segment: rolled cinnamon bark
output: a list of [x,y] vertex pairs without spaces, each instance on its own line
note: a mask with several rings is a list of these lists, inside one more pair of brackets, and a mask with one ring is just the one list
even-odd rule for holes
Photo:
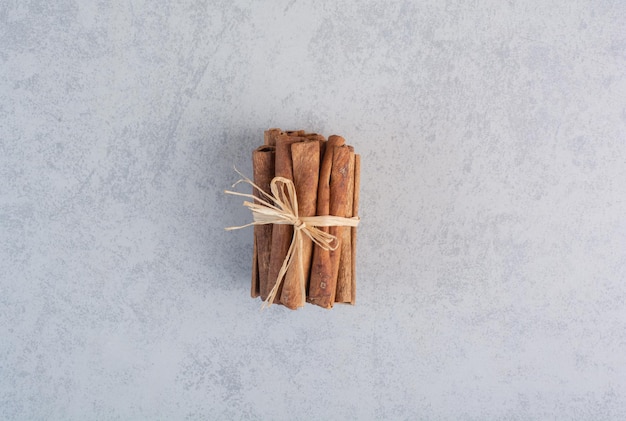
[[315,139],[317,140],[324,141],[326,140],[324,136],[320,134],[314,133],[307,133],[302,136],[307,138],[311,140]]
[[[299,216],[315,216],[316,212],[318,183],[319,177],[319,150],[320,144],[317,138],[308,141],[292,143],[291,147],[293,170],[293,179],[297,196]],[[292,309],[304,306],[306,302],[306,293],[311,264],[313,245],[312,241],[307,235],[302,235],[302,262],[296,255],[286,274],[280,299],[281,303]],[[304,279],[300,278],[302,272]]]
[[[252,297],[256,297],[260,295],[263,300],[266,299],[273,285],[268,278],[269,274],[270,259],[272,243],[272,225],[256,225],[254,228],[254,248],[255,250],[253,264],[253,284],[251,290]],[[265,192],[270,192],[270,184],[274,174],[275,147],[264,145],[253,151],[252,159],[253,163],[253,175],[254,183]],[[252,194],[265,200],[269,200],[258,192],[255,188]]]
[[[269,282],[271,285],[269,293],[273,287],[280,271],[292,240],[293,232],[293,227],[289,225],[275,224],[272,227],[272,241],[269,270],[268,272]],[[293,180],[293,167],[291,153],[291,145],[301,140],[299,137],[293,137],[286,134],[283,134],[276,137],[275,166],[275,177],[282,177]],[[282,285],[274,298],[273,303],[280,303],[280,299],[282,292]]]
[[276,138],[282,134],[283,134],[282,130],[279,128],[271,128],[273,129],[269,129],[264,132],[264,143],[265,145],[274,146],[276,145]]
[[305,135],[305,130],[292,130],[290,131],[286,131],[285,134],[292,137],[301,137]]
[[[352,231],[349,226],[340,228],[341,238],[341,244],[338,250],[340,256],[339,260],[336,295],[335,302],[342,303],[351,303],[352,295],[351,291],[352,287]],[[347,188],[345,209],[345,213],[337,216],[348,217],[353,217],[354,178],[355,156],[353,147],[348,145],[349,153],[348,167],[346,178]]]
[[[309,291],[307,300],[312,303],[327,308],[332,307],[336,289],[336,273],[333,269],[333,265],[331,259],[331,252],[318,246],[314,246],[313,257],[309,286]],[[325,144],[325,151],[320,170],[317,203],[317,215],[329,215],[331,210],[331,174],[333,170],[335,151],[341,149],[345,142],[342,137],[332,135]],[[322,228],[322,230],[329,232],[329,228]],[[337,200],[337,192],[332,196]]]
[[318,140],[320,144],[319,150],[320,156],[319,161],[322,162],[325,148],[326,140],[326,139],[323,135],[315,133],[308,133],[303,136],[310,140],[314,139]]
[[[348,201],[347,194],[349,183],[350,150],[348,146],[336,147],[333,156],[333,166],[331,171],[330,190],[330,215],[344,216],[347,212],[347,205]],[[331,307],[335,299],[336,287],[339,267],[341,252],[341,245],[343,233],[349,227],[337,226],[330,226],[329,233],[337,238],[338,248],[330,251],[330,258],[332,266],[332,276],[328,285],[332,288],[329,306]]]
[[[351,305],[355,305],[356,301],[356,258],[357,236],[357,227],[351,227],[352,237],[352,257],[351,259],[352,267]],[[356,154],[355,157],[354,180],[353,212],[353,216],[358,216],[359,208],[359,199],[361,163],[360,159],[360,155]]]

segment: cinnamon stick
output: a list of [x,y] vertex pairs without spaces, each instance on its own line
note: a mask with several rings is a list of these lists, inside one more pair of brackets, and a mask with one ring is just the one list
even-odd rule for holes
[[[308,301],[314,304],[327,308],[331,307],[334,300],[336,282],[333,282],[333,265],[331,259],[331,254],[329,250],[325,250],[318,246],[314,246],[313,257],[309,286]],[[345,140],[340,136],[332,135],[325,144],[325,150],[320,170],[318,189],[317,206],[317,215],[328,215],[331,210],[331,175],[333,169],[335,150],[340,149],[345,144]],[[328,233],[330,228],[320,228]],[[333,196],[337,196],[336,192]]]
[[[299,216],[315,216],[316,212],[318,183],[319,177],[319,150],[320,144],[317,138],[308,141],[292,143],[291,147],[293,170],[293,179],[297,196]],[[313,247],[312,241],[308,236],[302,235],[302,262],[296,257],[286,273],[280,300],[282,304],[292,309],[304,306],[306,301],[306,289],[310,271]],[[304,285],[302,284],[301,271],[304,276]]]
[[[356,258],[357,236],[357,227],[351,227],[352,237],[352,257],[351,255],[352,273],[351,304],[355,306],[356,300]],[[354,177],[353,216],[358,216],[359,208],[359,199],[361,163],[359,154],[355,155]]]
[[[343,227],[340,231],[341,235],[341,244],[338,249],[340,257],[339,260],[336,295],[335,302],[342,303],[351,302],[352,296],[351,290],[352,288],[352,230],[347,227]],[[353,147],[348,146],[349,152],[348,164],[346,178],[347,188],[345,210],[344,214],[338,215],[344,217],[353,217],[354,178],[355,156]]]
[[[333,156],[333,166],[331,171],[330,188],[330,215],[344,216],[347,212],[347,194],[349,183],[350,148],[346,145],[335,148]],[[332,287],[329,306],[332,307],[335,297],[338,273],[341,253],[341,244],[344,231],[349,228],[341,226],[330,226],[329,233],[337,238],[338,248],[330,251],[330,258],[332,266],[332,276],[329,283],[329,287]]]
[[[272,227],[272,242],[269,269],[268,271],[269,283],[271,284],[270,291],[273,287],[282,266],[292,240],[293,232],[293,227],[289,225],[274,224]],[[298,137],[293,137],[286,134],[282,134],[276,137],[275,164],[275,177],[282,177],[293,180],[293,167],[291,153],[291,145],[296,142],[302,139]],[[282,285],[274,299],[273,303],[280,303],[280,299],[282,292]]]
[[302,136],[307,138],[311,140],[315,139],[316,140],[324,141],[326,140],[324,136],[320,134],[314,133],[307,133]]
[[[251,290],[252,297],[256,297],[260,295],[262,300],[266,299],[273,285],[270,281],[269,276],[270,256],[272,244],[272,225],[256,225],[254,228],[254,247],[253,270],[253,284]],[[253,151],[252,159],[253,163],[253,180],[255,184],[265,192],[270,192],[270,184],[274,174],[275,147],[264,145]],[[253,194],[267,201],[267,197],[263,197],[255,188]]]
[[264,143],[265,145],[274,146],[276,145],[276,139],[279,135],[283,134],[282,130],[279,128],[271,128],[273,129],[269,129],[264,132]]

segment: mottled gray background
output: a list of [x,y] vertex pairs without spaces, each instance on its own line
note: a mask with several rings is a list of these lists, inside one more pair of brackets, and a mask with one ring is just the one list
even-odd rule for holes
[[[541,419],[626,420],[626,5],[623,1],[483,1],[267,1],[169,2],[9,1],[0,4],[0,419],[137,419],[292,420],[319,419],[536,420]],[[222,229],[251,219],[239,200],[221,193],[237,178],[232,165],[249,174],[251,149],[262,142],[263,129],[277,127],[343,134],[363,156],[361,223],[358,256],[358,305],[325,310],[310,305],[294,313],[278,306],[260,313],[260,302],[249,298],[252,229],[227,233]]]

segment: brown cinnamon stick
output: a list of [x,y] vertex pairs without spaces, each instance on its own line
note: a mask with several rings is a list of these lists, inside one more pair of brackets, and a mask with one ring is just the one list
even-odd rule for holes
[[269,129],[264,132],[264,143],[265,145],[274,146],[276,145],[276,139],[279,135],[283,134],[282,130],[279,128],[271,128],[273,129]]
[[[273,285],[269,279],[270,254],[272,245],[272,225],[256,225],[254,228],[254,247],[253,270],[253,283],[250,294],[254,297],[261,295],[262,301],[266,299]],[[271,146],[262,146],[253,151],[252,159],[253,163],[253,180],[255,184],[265,192],[270,192],[270,184],[274,174],[275,147]],[[268,200],[254,188],[253,194],[257,197]]]
[[[334,266],[331,257],[331,251],[322,249],[319,245],[314,247],[309,287],[308,301],[314,304],[327,308],[332,307],[336,289],[336,273],[333,269]],[[331,210],[331,196],[337,200],[337,192],[331,195],[331,173],[336,172],[338,168],[333,168],[334,162],[335,151],[341,149],[345,142],[342,137],[332,135],[325,144],[325,151],[320,170],[317,203],[317,215],[329,215]],[[329,232],[329,228],[322,228],[324,231]],[[335,180],[335,188],[337,183]]]
[[[352,295],[351,291],[352,285],[352,231],[349,227],[343,227],[340,229],[341,237],[341,244],[338,250],[340,256],[339,260],[336,295],[335,302],[342,303],[351,303]],[[348,146],[349,151],[349,155],[346,178],[347,188],[345,210],[344,214],[338,215],[344,217],[353,217],[354,176],[355,156],[353,147]]]
[[320,134],[314,133],[307,133],[302,136],[308,138],[306,139],[315,140],[325,141],[326,140],[324,136]]
[[[274,224],[272,227],[272,241],[269,270],[268,273],[269,281],[271,285],[270,290],[273,287],[282,266],[292,240],[293,232],[293,227],[289,225]],[[286,134],[283,134],[276,137],[275,166],[275,177],[282,177],[293,180],[293,167],[291,153],[291,145],[296,142],[302,139],[298,137],[293,137]],[[277,293],[273,302],[280,303],[280,299],[282,292],[282,285]]]
[[[353,216],[358,216],[359,208],[359,199],[361,163],[360,159],[360,155],[356,154],[355,156],[354,177],[353,211]],[[351,227],[352,237],[352,258],[351,256],[352,272],[351,304],[355,306],[356,300],[356,258],[357,236],[357,227]]]
[[[293,170],[293,179],[297,196],[299,216],[315,216],[316,212],[318,183],[319,177],[319,150],[320,144],[318,139],[314,138],[313,140],[293,143],[291,147]],[[306,301],[306,289],[310,271],[313,247],[311,239],[307,235],[302,235],[302,262],[296,256],[288,270],[284,282],[280,300],[282,304],[292,309],[304,306]],[[302,283],[301,270],[304,276],[304,286]]]
[[[333,166],[331,171],[330,188],[330,215],[344,216],[347,212],[347,205],[348,201],[347,194],[349,183],[350,150],[348,146],[336,147],[333,156]],[[330,258],[332,266],[332,277],[328,286],[333,288],[329,303],[331,308],[335,298],[337,280],[341,253],[341,245],[343,233],[349,227],[337,226],[330,226],[329,233],[337,238],[338,248],[330,251]]]

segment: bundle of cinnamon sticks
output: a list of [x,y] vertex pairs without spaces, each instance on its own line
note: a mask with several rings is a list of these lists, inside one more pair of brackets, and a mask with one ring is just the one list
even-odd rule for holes
[[[346,144],[343,137],[334,135],[327,138],[317,133],[307,133],[303,130],[285,132],[275,128],[265,131],[264,144],[252,152],[254,184],[264,191],[269,193],[271,181],[277,176],[293,181],[297,198],[298,213],[300,217],[331,215],[342,217],[358,217],[360,174],[360,156],[354,153],[354,148]],[[355,303],[356,289],[355,265],[356,255],[356,227],[342,226],[330,226],[319,228],[336,237],[335,249],[326,249],[316,244],[307,236],[302,237],[301,259],[296,259],[288,266],[286,274],[273,300],[273,304],[281,304],[291,309],[302,307],[307,302],[329,309],[335,303]],[[254,225],[254,243],[251,297],[260,297],[265,302],[274,287],[293,238],[294,226],[286,224]],[[253,192],[255,197],[261,198],[262,194],[255,188]],[[304,273],[305,286],[301,281]]]

